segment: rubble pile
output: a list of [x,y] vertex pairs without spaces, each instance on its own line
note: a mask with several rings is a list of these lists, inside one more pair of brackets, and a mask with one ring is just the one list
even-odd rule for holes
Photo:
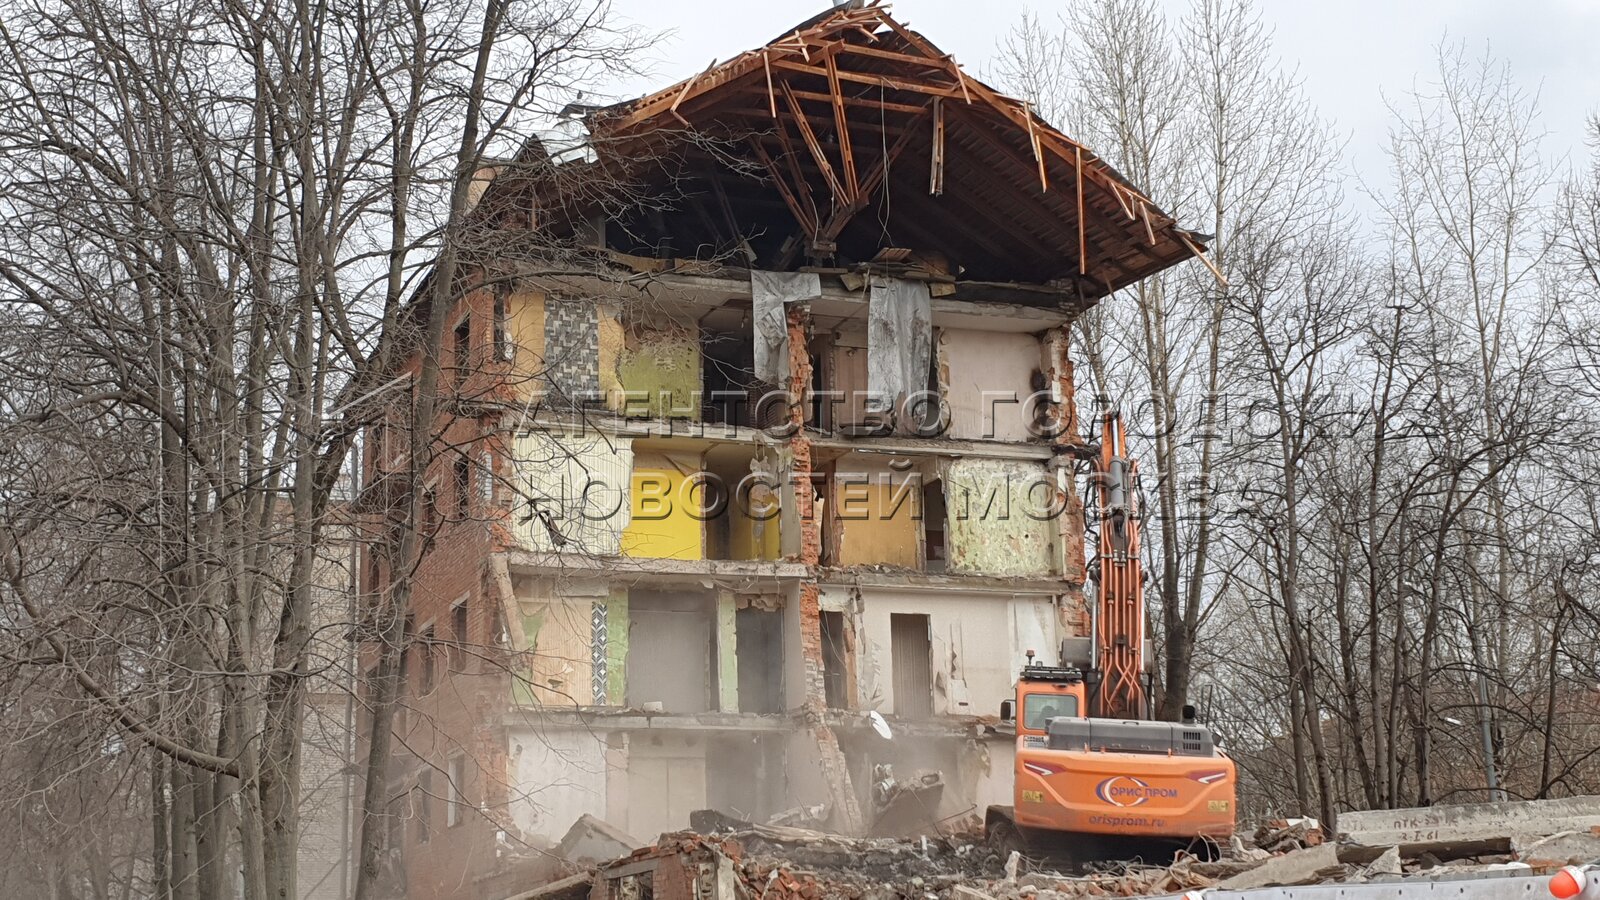
[[1309,817],[1273,820],[1263,824],[1258,828],[1254,836],[1255,848],[1271,855],[1323,844],[1325,837],[1319,821]]
[[[991,882],[984,894],[997,900],[1075,900],[1080,898],[1157,896],[1213,887],[1224,877],[1242,870],[1250,865],[1227,861],[1205,862],[1185,856],[1168,866],[1124,865],[1093,874],[1072,876],[1046,872],[1024,875],[1013,881]],[[952,900],[982,900],[975,896],[957,897]]]
[[[1243,870],[1250,863],[1207,862],[1186,858],[1168,867],[1124,865],[1084,876],[1042,871],[1016,875],[1017,863],[1008,866],[983,845],[958,838],[892,839],[854,839],[821,833],[761,827],[708,837],[690,832],[664,836],[661,842],[599,870],[603,879],[608,869],[620,871],[640,861],[671,856],[693,860],[693,866],[709,872],[723,863],[737,884],[733,897],[750,900],[1078,900],[1082,898],[1151,896],[1213,886],[1222,876]],[[658,887],[652,892],[656,900],[666,900]],[[706,890],[688,896],[707,896]]]
[[[1383,884],[1547,875],[1567,865],[1600,861],[1600,797],[1521,804],[1495,804],[1507,808],[1449,807],[1348,814],[1352,824],[1332,836],[1312,817],[1269,821],[1256,830],[1251,842],[1235,837],[1220,860],[1202,860],[1182,853],[1168,866],[1108,862],[1070,873],[1042,870],[1042,861],[998,856],[974,826],[920,838],[856,838],[791,825],[750,823],[707,810],[693,814],[690,831],[664,835],[655,843],[507,900],[1077,900],[1106,897],[1183,897],[1199,891],[1239,892],[1317,884]],[[581,824],[587,845],[626,843],[630,839],[601,822]]]

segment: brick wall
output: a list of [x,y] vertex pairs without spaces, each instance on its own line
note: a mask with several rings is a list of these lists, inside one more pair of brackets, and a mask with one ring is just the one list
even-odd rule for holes
[[[405,900],[437,900],[461,896],[461,888],[497,868],[495,831],[510,824],[506,812],[510,794],[502,720],[509,696],[508,660],[497,640],[502,628],[499,598],[489,562],[505,546],[506,492],[498,489],[485,499],[480,473],[484,448],[499,450],[493,406],[473,407],[508,389],[492,348],[493,295],[485,290],[471,293],[447,322],[469,313],[471,373],[444,372],[440,382],[444,409],[424,481],[436,491],[437,526],[416,569],[409,607],[412,628],[406,650],[404,700],[396,719],[396,755],[387,780],[402,798],[400,828],[390,829],[401,866]],[[382,533],[382,511],[369,522],[368,539]],[[465,631],[458,634],[457,604],[465,604]],[[454,826],[449,808],[452,796],[461,798]],[[465,484],[457,478],[457,463],[467,462]],[[374,455],[368,454],[368,483],[372,485]],[[370,667],[375,657],[368,647],[362,668]],[[447,334],[446,361],[456,358]],[[425,777],[431,789],[426,796],[418,787]],[[426,683],[429,656],[432,660],[432,685]],[[405,504],[405,496],[391,496],[388,502]],[[426,830],[420,809],[428,804]],[[452,788],[451,775],[465,776]],[[452,774],[453,758],[463,761]]]
[[[826,701],[818,583],[809,579],[799,585],[800,640],[806,683],[803,711],[818,754],[817,760],[830,792],[836,826],[850,833],[862,833],[865,825],[843,752],[833,731],[824,720]],[[813,375],[808,348],[810,333],[809,309],[803,304],[792,304],[788,310],[790,378],[786,388],[797,401],[790,411],[793,434],[788,443],[792,463],[791,476],[801,534],[799,561],[813,567],[821,562],[821,527],[815,512],[815,494],[810,478],[812,470],[811,442],[802,424],[808,404],[805,400]]]
[[[1086,575],[1086,556],[1084,510],[1079,485],[1071,467],[1063,466],[1066,484],[1063,497],[1064,513],[1060,518],[1059,537],[1062,553],[1061,576],[1066,585],[1067,600],[1063,609],[1062,627],[1069,635],[1086,635],[1090,634],[1090,616],[1082,591]],[[1045,376],[1060,399],[1046,407],[1047,426],[1058,446],[1077,446],[1083,443],[1076,403],[1074,368],[1069,356],[1069,336],[1065,328],[1056,328],[1047,333],[1043,346]]]

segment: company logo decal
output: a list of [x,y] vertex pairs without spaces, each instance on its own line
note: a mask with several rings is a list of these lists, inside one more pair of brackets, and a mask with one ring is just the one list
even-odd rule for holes
[[1057,774],[1064,770],[1057,767],[1031,762],[1023,762],[1023,768],[1033,774],[1042,777],[1047,777]]
[[1228,776],[1226,770],[1215,770],[1213,771],[1203,770],[1187,772],[1188,778],[1197,782],[1208,785],[1217,783],[1223,780]]
[[1153,798],[1168,799],[1177,797],[1179,792],[1174,788],[1156,787],[1139,778],[1130,776],[1114,776],[1101,781],[1096,788],[1096,794],[1099,799],[1108,804],[1120,807],[1130,807],[1142,805]]

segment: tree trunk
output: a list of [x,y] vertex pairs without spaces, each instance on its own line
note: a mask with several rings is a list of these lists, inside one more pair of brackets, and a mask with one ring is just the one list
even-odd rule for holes
[[[1309,815],[1312,808],[1311,793],[1306,755],[1306,719],[1302,693],[1298,679],[1292,677],[1288,680],[1289,712],[1292,727],[1291,738],[1296,806],[1299,816]],[[1291,652],[1291,672],[1293,665]]]
[[1362,788],[1363,797],[1368,808],[1377,806],[1377,787],[1375,777],[1367,755],[1363,709],[1362,691],[1357,674],[1356,650],[1358,642],[1350,621],[1349,599],[1350,585],[1348,558],[1345,554],[1346,546],[1341,539],[1339,543],[1339,561],[1336,565],[1333,593],[1335,614],[1338,631],[1345,717],[1348,724],[1351,746]]
[[167,771],[168,765],[166,757],[159,753],[152,753],[150,785],[152,840],[152,872],[153,900],[172,900],[172,886],[170,860],[172,845],[168,798],[169,786]]
[[170,827],[171,892],[174,900],[209,900],[200,896],[197,889],[197,871],[195,857],[196,803],[193,771],[185,765],[174,763],[171,767],[173,797]]

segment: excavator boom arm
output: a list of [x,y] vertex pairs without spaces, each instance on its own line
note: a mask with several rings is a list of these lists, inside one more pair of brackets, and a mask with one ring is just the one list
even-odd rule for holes
[[1140,512],[1136,486],[1137,464],[1128,454],[1125,427],[1119,412],[1109,412],[1104,416],[1099,454],[1095,459],[1094,481],[1099,492],[1098,613],[1097,654],[1101,673],[1096,714],[1110,718],[1139,719],[1146,718],[1146,695],[1142,678],[1146,636],[1139,532]]

